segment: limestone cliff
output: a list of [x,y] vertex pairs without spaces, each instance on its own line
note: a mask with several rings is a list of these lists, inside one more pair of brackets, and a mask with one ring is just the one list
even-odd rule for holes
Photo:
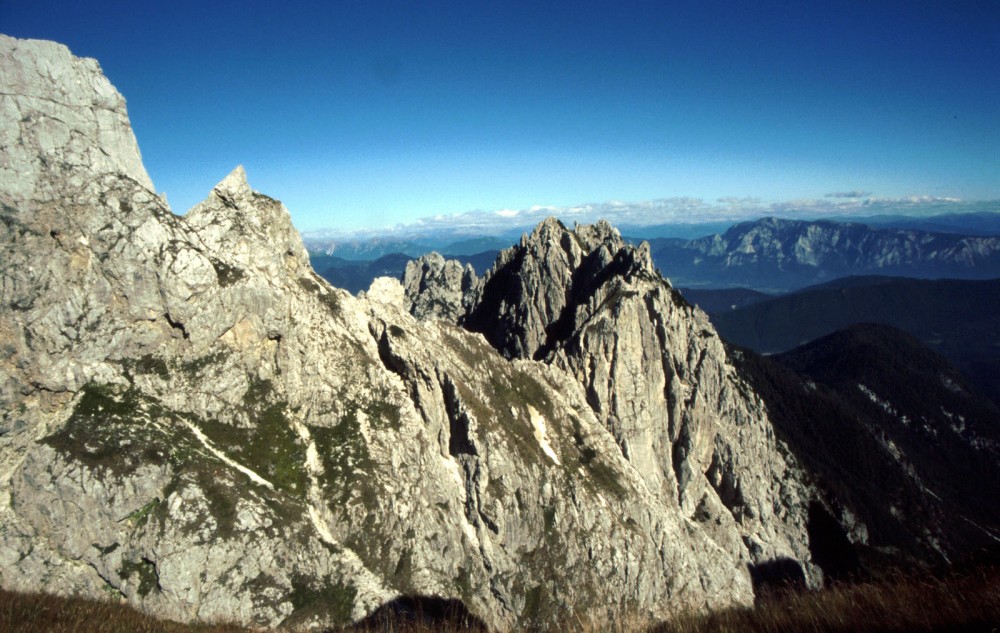
[[[495,629],[623,613],[661,619],[674,610],[750,603],[753,594],[747,562],[772,555],[799,555],[804,544],[795,517],[774,516],[771,486],[786,468],[749,395],[736,406],[724,398],[741,388],[717,361],[712,336],[701,346],[701,323],[660,284],[638,275],[593,292],[593,308],[622,304],[599,315],[592,334],[568,321],[577,338],[542,337],[542,325],[514,338],[505,359],[483,337],[442,321],[413,319],[398,281],[380,280],[360,299],[329,286],[313,272],[282,204],[251,189],[239,167],[186,217],[174,216],[144,174],[122,101],[91,60],[78,60],[57,44],[1,38],[0,67],[4,84],[0,184],[0,363],[0,584],[7,588],[120,597],[160,615],[183,620],[225,619],[265,626],[319,627],[359,618],[402,594],[457,598]],[[618,350],[599,330],[642,312],[641,336],[661,337],[676,327],[684,361],[669,367],[667,352]],[[644,410],[639,395],[652,390],[667,398],[670,425],[644,431],[623,407]],[[562,350],[572,344],[592,351],[586,368]],[[743,467],[750,458],[773,459],[764,475]],[[780,492],[792,499],[802,493],[792,479]],[[629,380],[619,366],[644,361]],[[603,250],[575,245],[566,257]],[[562,306],[556,293],[537,312]],[[640,372],[662,368],[645,387]],[[530,360],[543,345],[549,362]]]
[[511,358],[535,359],[567,372],[585,389],[588,405],[616,441],[621,452],[663,505],[694,523],[744,566],[766,565],[780,559],[797,561],[810,581],[819,583],[822,573],[810,563],[806,508],[817,497],[785,447],[776,440],[763,404],[727,361],[724,347],[704,313],[688,305],[653,268],[647,245],[632,247],[606,222],[569,229],[549,218],[512,248],[501,253],[494,268],[487,273],[459,322],[467,329],[482,333],[498,351]]
[[458,261],[446,259],[438,253],[434,252],[407,263],[402,279],[408,311],[419,319],[428,318],[440,318],[450,321],[455,321],[470,307],[474,291],[480,281],[471,265],[462,266]]

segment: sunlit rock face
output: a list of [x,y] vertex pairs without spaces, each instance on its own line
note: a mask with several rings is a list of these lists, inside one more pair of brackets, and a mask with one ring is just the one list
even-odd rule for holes
[[92,60],[79,60],[58,44],[1,38],[0,150],[0,368],[0,480],[0,582],[5,588],[122,597],[148,611],[179,620],[228,620],[257,625],[325,626],[358,619],[403,594],[457,599],[496,630],[628,613],[655,620],[679,609],[748,604],[753,599],[749,565],[775,557],[792,557],[810,571],[800,510],[808,493],[772,435],[758,399],[732,374],[713,329],[650,270],[646,251],[628,250],[608,225],[568,230],[547,221],[523,244],[507,252],[481,284],[447,269],[440,275],[464,294],[444,301],[467,327],[411,315],[400,283],[381,279],[359,299],[330,286],[313,272],[284,206],[251,188],[242,169],[233,170],[187,217],[175,216],[153,189],[141,163],[123,103]]
[[658,502],[697,526],[746,568],[786,559],[798,561],[810,582],[818,582],[822,574],[809,563],[806,508],[813,494],[786,448],[777,441],[763,404],[727,361],[725,348],[704,313],[688,305],[652,265],[647,246],[630,247],[608,223],[568,228],[551,218],[498,257],[496,265],[472,291],[469,308],[456,320],[471,331],[480,332],[505,357],[533,359],[568,373],[585,391],[588,404]]
[[435,251],[407,263],[402,279],[409,312],[419,319],[431,317],[454,321],[467,309],[479,280],[471,264],[463,266],[456,260],[447,260]]

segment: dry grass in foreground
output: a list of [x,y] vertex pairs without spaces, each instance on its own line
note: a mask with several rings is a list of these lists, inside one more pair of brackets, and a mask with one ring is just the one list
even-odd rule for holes
[[922,632],[989,633],[1000,632],[1000,568],[990,567],[940,575],[894,574],[878,581],[840,584],[822,591],[785,592],[765,596],[755,609],[729,610],[698,617],[683,617],[654,628],[652,633],[782,633],[788,631],[815,633],[864,632]]
[[24,594],[0,589],[0,632],[9,633],[247,633],[246,628],[230,625],[186,625],[154,618],[123,604],[53,596],[45,594]]
[[[842,584],[820,592],[787,592],[768,595],[757,608],[731,610],[700,616],[683,616],[655,627],[645,633],[781,633],[792,631],[833,633],[853,631],[1000,632],[1000,568],[989,567],[939,576],[900,575],[871,583]],[[0,631],[24,633],[245,633],[248,629],[230,625],[185,625],[154,619],[123,605],[0,590]],[[458,624],[441,622],[409,622],[392,617],[370,623],[361,630],[389,633],[418,633],[470,631]],[[643,629],[625,621],[593,624],[570,623],[558,630],[588,633],[634,633]]]

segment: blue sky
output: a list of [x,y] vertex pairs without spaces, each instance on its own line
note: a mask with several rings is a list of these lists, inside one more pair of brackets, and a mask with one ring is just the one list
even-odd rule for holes
[[134,2],[1,0],[0,33],[62,41],[77,55],[96,57],[125,98],[148,172],[179,213],[196,203],[237,164],[245,165],[254,188],[284,201],[299,228],[372,229],[434,216],[623,201],[696,198],[710,206],[729,196],[768,202],[829,200],[828,193],[853,191],[884,199],[912,195],[995,201],[1000,193],[1000,1],[634,2],[189,2],[185,0]]

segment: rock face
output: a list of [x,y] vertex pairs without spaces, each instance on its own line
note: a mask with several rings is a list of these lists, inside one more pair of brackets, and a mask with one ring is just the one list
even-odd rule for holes
[[722,344],[704,313],[688,305],[653,268],[647,245],[632,247],[606,222],[569,229],[549,218],[518,245],[501,253],[493,270],[488,272],[459,323],[471,331],[481,332],[495,348],[509,358],[535,359],[567,372],[585,389],[588,404],[658,501],[695,524],[742,565],[754,567],[785,559],[799,561],[807,578],[818,583],[822,574],[809,563],[806,508],[812,495],[795,463],[774,437],[762,402],[728,364]]
[[[20,92],[3,95],[2,123],[0,237],[0,412],[0,481],[0,584],[7,588],[123,598],[147,610],[178,620],[223,619],[264,626],[319,627],[357,619],[403,594],[457,598],[496,630],[627,613],[658,619],[677,609],[746,604],[754,597],[747,561],[804,551],[796,521],[763,512],[740,491],[766,490],[774,478],[741,475],[744,455],[718,436],[711,416],[730,412],[701,402],[738,386],[715,362],[645,387],[629,383],[619,363],[666,362],[657,351],[618,353],[609,338],[593,349],[617,364],[590,371],[566,357],[546,364],[528,359],[544,342],[536,330],[517,339],[526,359],[506,360],[479,335],[439,320],[416,321],[406,310],[399,282],[380,280],[360,299],[331,287],[313,272],[282,204],[252,190],[239,167],[185,218],[173,215],[143,173],[122,102],[91,60],[77,60],[57,44],[1,39],[3,84]],[[624,398],[612,396],[613,379],[637,393],[668,389],[694,402],[691,407],[675,402],[669,428],[645,432],[625,417]],[[727,423],[752,436],[766,427],[751,397]],[[680,325],[685,368],[697,366],[699,325]],[[653,279],[641,299],[673,305],[669,289]],[[766,439],[751,449],[780,460],[779,449]],[[744,523],[734,519],[729,507],[748,508]],[[621,307],[649,312],[639,300]],[[728,494],[720,507],[713,483]]]
[[152,184],[142,164],[137,144],[126,113],[124,99],[104,76],[95,60],[73,57],[66,47],[52,42],[22,41],[0,34],[0,118],[3,122],[0,139],[4,154],[0,169],[0,182],[4,183],[0,203],[22,202],[36,196],[47,200],[53,195],[52,184],[89,173],[120,173],[151,191]]
[[477,275],[470,264],[463,266],[455,260],[447,260],[435,251],[407,264],[402,281],[407,301],[407,310],[419,319],[426,318],[439,318],[454,322],[470,305],[473,291],[478,283]]

